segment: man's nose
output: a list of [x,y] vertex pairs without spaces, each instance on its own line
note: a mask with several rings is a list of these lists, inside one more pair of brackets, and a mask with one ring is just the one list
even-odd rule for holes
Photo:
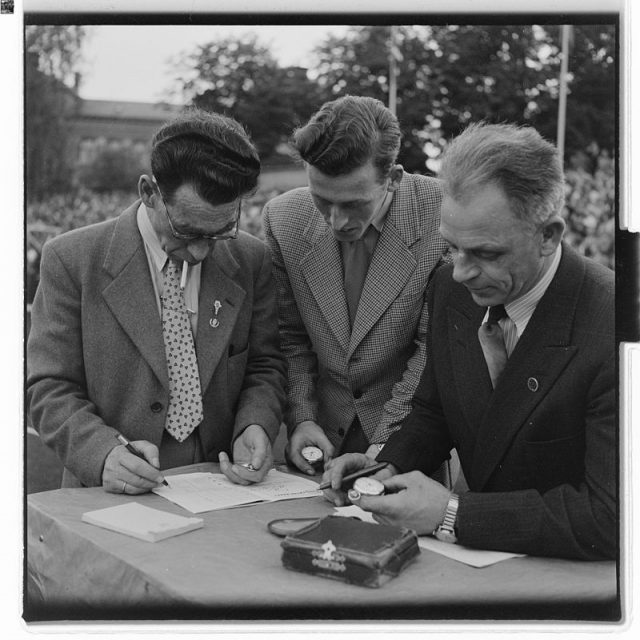
[[453,279],[459,283],[464,283],[476,277],[480,271],[476,264],[465,254],[460,251],[453,259]]
[[213,242],[214,241],[202,238],[189,242],[188,246],[188,250],[196,262],[200,262],[206,258],[210,251]]
[[335,205],[330,208],[329,223],[333,230],[340,231],[346,227],[349,221],[349,217]]

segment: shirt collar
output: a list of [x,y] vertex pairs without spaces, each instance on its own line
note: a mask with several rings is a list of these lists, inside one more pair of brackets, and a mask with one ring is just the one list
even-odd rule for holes
[[148,254],[156,267],[158,271],[162,271],[166,263],[168,256],[162,248],[156,233],[150,221],[147,208],[142,202],[137,209],[137,222],[140,233],[147,248]]
[[370,225],[374,227],[381,234],[385,224],[385,223],[392,205],[393,205],[393,191],[391,201],[388,206],[382,208],[381,210],[371,222]]
[[507,313],[513,322],[516,324],[518,335],[522,334],[536,307],[548,288],[556,273],[559,265],[562,253],[561,243],[556,250],[551,263],[547,270],[532,289],[522,296],[505,305]]

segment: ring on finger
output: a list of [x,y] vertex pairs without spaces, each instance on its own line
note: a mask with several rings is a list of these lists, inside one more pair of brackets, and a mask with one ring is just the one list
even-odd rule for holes
[[126,481],[123,481],[123,485],[122,492],[123,494],[126,493],[126,489],[127,485]]

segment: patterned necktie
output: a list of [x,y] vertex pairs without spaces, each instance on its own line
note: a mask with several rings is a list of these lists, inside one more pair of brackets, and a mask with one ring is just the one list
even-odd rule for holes
[[478,330],[478,336],[485,358],[493,387],[495,388],[499,377],[507,361],[507,353],[504,340],[503,332],[497,321],[508,316],[507,315],[504,305],[500,304],[489,308],[489,316],[487,322],[482,324]]
[[371,258],[377,240],[378,232],[371,224],[361,238],[352,242],[342,242],[344,285],[350,320],[352,327],[355,318]]
[[162,297],[162,321],[164,344],[169,376],[169,405],[167,413],[166,430],[179,442],[184,441],[203,419],[203,413],[201,388],[193,337],[190,326],[188,314],[180,287],[180,271],[178,263],[173,260],[168,260],[164,276],[164,289]]

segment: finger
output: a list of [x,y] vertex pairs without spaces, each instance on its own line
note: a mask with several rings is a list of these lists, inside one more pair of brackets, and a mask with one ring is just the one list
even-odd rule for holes
[[114,479],[103,483],[103,488],[110,493],[135,495],[149,492],[152,487],[140,487],[123,480]]
[[220,471],[232,482],[236,484],[247,485],[251,483],[239,475],[233,470],[238,468],[238,466],[231,463],[228,456],[225,452],[219,452]]
[[145,440],[140,440],[132,442],[135,447],[138,450],[144,455],[149,464],[159,470],[160,465],[159,456],[159,451],[157,446]]
[[128,486],[137,489],[144,491],[148,491],[153,488],[158,486],[160,482],[143,477],[138,474],[134,471],[129,470],[126,466],[122,465],[118,473],[113,479],[117,482],[126,482]]
[[315,471],[311,465],[307,462],[301,454],[301,449],[304,447],[290,447],[290,458],[292,463],[300,470],[310,475],[315,475]]
[[[402,490],[407,489],[409,485],[407,481],[406,474],[399,474],[401,475],[396,475],[389,478],[382,478],[381,480],[385,486],[385,490],[387,490],[390,492],[398,492]],[[383,470],[379,473],[384,473],[385,470]]]
[[[133,487],[145,492],[157,486],[160,483],[142,477],[135,472],[130,470],[119,461],[116,463],[112,460],[108,469],[103,472],[103,487],[108,491],[116,493],[122,493],[122,484],[124,482]],[[157,475],[157,469],[153,472]]]
[[[120,460],[120,466],[134,476],[144,481],[151,486],[155,486],[163,481],[163,475],[159,472],[157,468],[153,466],[147,461],[140,458],[126,451]],[[129,483],[130,481],[125,475],[121,478]],[[145,486],[137,482],[138,486]]]
[[255,470],[262,470],[263,467],[269,467],[270,451],[270,445],[268,444],[259,446],[252,452],[250,464],[252,465]]
[[398,504],[398,494],[390,494],[392,495],[372,496],[361,496],[358,505],[364,510],[370,512],[380,520],[390,524],[396,523],[397,519],[399,505]]
[[142,487],[126,482],[123,493],[130,495],[138,495],[148,493],[152,487]]
[[230,472],[237,478],[241,479],[243,484],[250,484],[258,482],[264,477],[266,470],[264,469],[255,469],[251,463],[233,463],[230,468]]
[[339,491],[335,491],[328,489],[323,491],[323,495],[325,499],[334,504],[335,506],[340,507],[345,506],[346,502],[346,493]]
[[359,454],[345,454],[333,460],[331,466],[327,480],[330,480],[332,489],[337,491],[341,489],[343,477],[348,474],[368,466],[367,458]]

